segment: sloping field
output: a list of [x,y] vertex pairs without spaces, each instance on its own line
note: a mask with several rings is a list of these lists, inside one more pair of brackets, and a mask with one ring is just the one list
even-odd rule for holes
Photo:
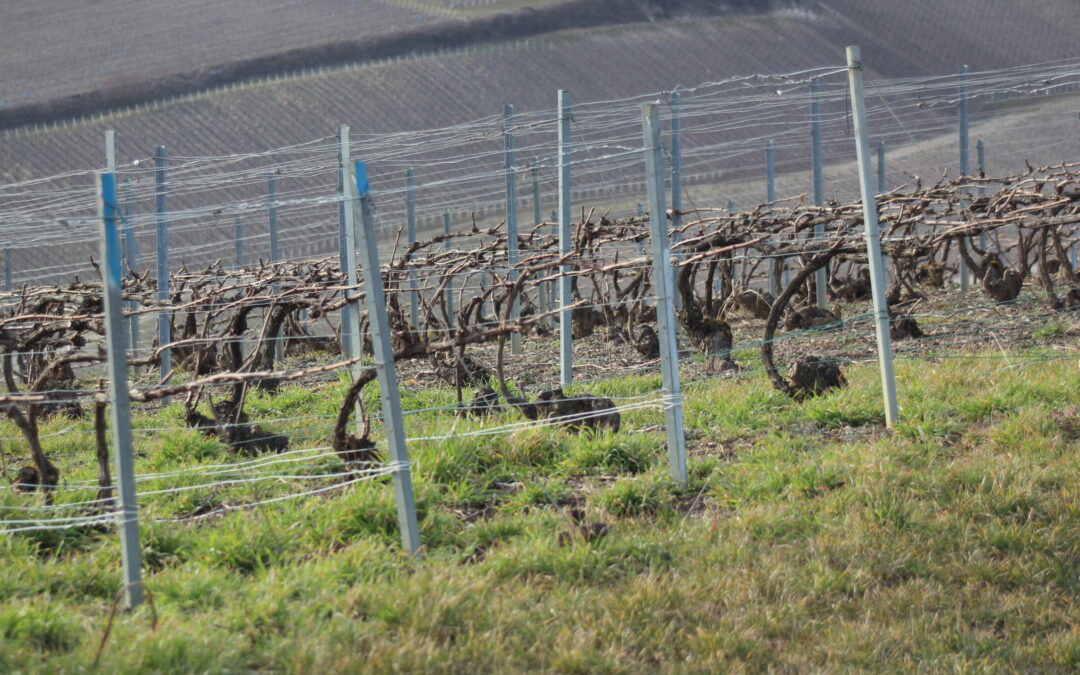
[[[570,89],[573,104],[602,100],[621,111],[602,147],[583,144],[582,160],[640,145],[636,96],[752,73],[790,73],[813,67],[842,66],[845,44],[862,44],[872,106],[871,133],[889,140],[889,185],[910,182],[911,173],[933,180],[955,164],[955,114],[946,97],[933,106],[915,109],[916,89],[904,111],[874,98],[873,83],[883,77],[953,73],[963,61],[976,70],[1058,59],[1074,54],[1076,26],[1062,19],[1067,3],[1050,0],[1023,4],[1009,0],[968,0],[940,5],[921,0],[903,5],[836,0],[758,14],[670,20],[562,31],[532,38],[384,60],[234,86],[151,104],[116,114],[46,127],[7,131],[0,140],[0,181],[14,182],[95,169],[104,164],[103,132],[116,129],[120,162],[135,184],[134,213],[149,214],[152,208],[151,176],[144,169],[155,145],[165,145],[174,161],[198,173],[199,161],[310,143],[305,152],[322,157],[319,171],[281,177],[280,194],[334,194],[334,133],[337,123],[350,123],[355,141],[387,145],[373,167],[375,190],[401,189],[405,166],[415,166],[423,216],[437,224],[444,207],[454,210],[456,223],[465,224],[471,211],[499,204],[502,142],[497,114],[510,102],[534,124],[529,138],[519,139],[519,168],[539,153],[544,217],[554,205],[554,110],[556,89]],[[729,122],[704,133],[687,120],[686,177],[699,185],[689,193],[695,205],[721,206],[731,196],[744,208],[764,196],[762,151],[766,138],[776,138],[780,197],[806,192],[806,98],[766,119],[758,108],[732,109]],[[1010,108],[998,100],[973,103],[973,136],[993,127],[997,136],[987,140],[991,171],[1014,171],[1027,159],[1040,164],[1075,157],[1075,102],[1030,110],[1009,123]],[[56,235],[56,224],[34,224],[34,242],[4,234],[17,247],[16,276],[32,270],[40,281],[49,269],[69,275],[76,260],[82,267],[97,243],[92,226],[63,233],[63,249],[43,242]],[[336,251],[336,203],[322,209],[283,214],[283,252],[288,258]],[[233,218],[209,213],[173,233],[172,247],[189,262],[226,256],[231,245]],[[827,160],[844,169],[828,189],[850,192],[852,148],[842,74],[832,76],[826,147]],[[636,199],[625,191],[627,172],[638,172],[636,155],[617,169],[576,176],[576,206],[604,208]],[[219,186],[231,190],[221,201],[254,203],[265,198],[264,178]],[[266,255],[265,218],[247,220],[247,260]],[[92,218],[91,176],[83,174],[61,181],[67,190],[86,191],[81,214]],[[379,202],[388,228],[397,229],[405,198],[397,193]],[[447,143],[438,166],[424,164],[421,143],[436,137]],[[463,125],[413,142],[403,131],[445,127]],[[170,208],[184,208],[196,203],[186,194],[170,194]],[[258,157],[271,173],[290,153]],[[139,231],[145,251],[153,237],[150,217]],[[480,188],[467,186],[463,177],[485,176]],[[767,79],[751,83],[767,92]],[[208,173],[203,189],[214,187]]]
[[977,70],[1053,60],[1075,55],[1076,24],[1057,20],[1054,11],[1071,5],[1063,0],[1021,3],[1010,0],[967,0],[943,4],[920,0],[903,4],[838,0],[758,15],[646,23],[561,32],[534,39],[377,62],[304,76],[227,88],[92,121],[77,121],[55,132],[3,139],[0,145],[0,180],[15,181],[101,165],[101,130],[116,128],[122,154],[137,158],[162,143],[187,156],[260,151],[326,136],[342,121],[368,134],[447,126],[498,112],[504,103],[514,103],[519,111],[553,109],[556,88],[571,90],[574,103],[626,97],[743,74],[788,72],[842,63],[845,44],[862,44],[868,78],[951,73],[962,62]]
[[5,84],[0,84],[0,129],[84,115],[97,114],[170,96],[180,95],[273,75],[304,72],[311,69],[528,37],[563,29],[648,20],[684,13],[717,14],[743,4],[767,7],[773,0],[727,0],[718,4],[701,0],[676,0],[657,6],[632,0],[542,0],[523,8],[521,2],[486,2],[472,8],[450,9],[445,3],[404,0],[323,0],[317,3],[275,2],[204,3],[187,0],[177,3],[133,3],[121,0],[66,7],[71,12],[56,14],[56,3],[49,4],[47,13],[36,7],[8,11],[0,24],[9,30],[11,39],[0,29],[0,65],[5,65]]
[[105,0],[97,2],[62,0],[58,2],[6,3],[2,11],[0,59],[5,73],[0,93],[6,107],[103,89],[112,89],[179,72],[194,71],[241,59],[248,59],[334,40],[354,39],[411,28],[417,24],[445,19],[433,12],[406,8],[380,0],[232,0],[228,2],[185,0],[146,3],[135,0]]

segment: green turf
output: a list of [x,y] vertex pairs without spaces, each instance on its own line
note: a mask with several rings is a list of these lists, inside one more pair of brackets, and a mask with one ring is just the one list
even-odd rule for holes
[[[1049,352],[900,361],[897,370],[902,419],[892,434],[885,430],[874,363],[846,367],[850,388],[798,404],[775,392],[760,374],[685,387],[690,483],[683,489],[669,478],[660,410],[629,411],[621,433],[579,437],[559,429],[533,428],[493,436],[468,433],[522,420],[514,411],[483,422],[453,417],[451,390],[406,390],[406,408],[435,408],[407,417],[412,455],[424,550],[415,560],[400,552],[391,486],[384,479],[189,523],[143,522],[142,536],[151,604],[117,616],[100,658],[101,672],[343,671],[374,670],[617,672],[767,670],[1068,671],[1080,666],[1080,628],[1075,610],[1080,583],[1080,377],[1075,357]],[[83,529],[0,536],[0,671],[90,671],[121,579],[117,534]],[[226,449],[191,432],[155,434],[148,429],[177,425],[177,406],[137,419],[141,473],[233,462]],[[331,415],[345,388],[339,381],[318,392],[299,386],[251,398],[249,412],[277,430],[324,445],[329,431],[304,415]],[[197,490],[147,500],[146,519],[188,515],[202,504],[241,503],[297,491],[296,480]],[[71,454],[60,462],[68,482],[95,477],[85,441],[91,428],[58,420],[44,425],[49,452]],[[631,398],[656,388],[656,376],[597,383],[592,391]],[[583,537],[568,515],[571,504],[608,529],[603,536]],[[37,503],[38,497],[3,492],[1,504]],[[331,464],[289,470],[315,475],[341,469]],[[178,483],[176,478],[140,482],[140,491]]]

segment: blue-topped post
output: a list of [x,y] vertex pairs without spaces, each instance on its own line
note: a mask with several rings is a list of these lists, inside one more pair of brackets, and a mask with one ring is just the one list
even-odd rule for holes
[[118,478],[119,509],[117,515],[121,539],[122,567],[125,602],[129,609],[138,606],[144,600],[136,493],[127,369],[127,335],[123,327],[122,306],[122,272],[121,249],[117,225],[119,213],[115,173],[106,172],[97,174],[98,199],[99,203],[101,256],[103,263],[103,297],[106,327],[106,347],[112,429]]
[[368,179],[364,162],[358,160],[355,164],[355,204],[362,227],[363,236],[359,237],[359,259],[363,272],[366,304],[371,331],[374,367],[377,377],[388,449],[391,462],[391,472],[403,549],[412,555],[420,549],[419,531],[405,434],[402,421],[402,412],[388,320],[372,211],[370,201]]
[[[155,163],[156,260],[157,298],[163,305],[169,302],[169,265],[166,166],[166,150],[164,146],[157,146],[154,153]],[[172,370],[170,342],[172,342],[170,316],[163,306],[158,315],[158,344],[160,352],[160,374],[163,381]]]

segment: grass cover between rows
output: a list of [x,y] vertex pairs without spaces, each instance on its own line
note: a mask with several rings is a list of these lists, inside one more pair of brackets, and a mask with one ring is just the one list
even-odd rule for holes
[[[554,428],[486,436],[461,433],[519,420],[513,412],[481,423],[436,410],[408,416],[410,444],[425,551],[419,560],[401,554],[391,490],[383,480],[182,524],[167,517],[190,511],[206,493],[159,502],[142,529],[150,604],[115,619],[100,655],[101,672],[418,670],[608,672],[792,669],[1071,670],[1080,665],[1080,457],[1080,369],[1075,356],[1050,351],[912,360],[897,364],[903,421],[887,434],[874,364],[847,366],[849,388],[798,404],[773,391],[760,373],[686,387],[690,485],[681,490],[668,479],[661,412],[647,408],[627,413],[622,433],[584,438]],[[0,672],[91,671],[121,579],[116,533],[63,530],[0,537]],[[195,435],[152,433],[177,421],[176,407],[137,419],[141,472],[223,462],[222,448]],[[334,382],[321,392],[295,388],[251,402],[288,432],[295,419],[327,414],[345,386]],[[591,392],[629,397],[658,388],[658,376],[642,376],[597,383]],[[451,404],[449,390],[403,390],[407,410]],[[238,502],[262,498],[284,488],[256,485],[229,496]],[[3,505],[28,500],[5,491]]]

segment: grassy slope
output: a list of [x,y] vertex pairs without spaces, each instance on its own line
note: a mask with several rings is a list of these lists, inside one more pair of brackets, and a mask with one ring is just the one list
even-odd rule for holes
[[0,25],[0,60],[8,74],[0,92],[9,105],[42,101],[96,89],[114,87],[139,80],[215,66],[236,59],[257,57],[335,40],[356,39],[413,26],[425,19],[435,21],[442,12],[396,6],[380,0],[272,0],[245,0],[212,4],[201,0],[173,0],[167,3],[145,3],[128,0],[106,0],[92,3],[62,0],[48,3],[15,3],[3,9],[4,20]]
[[[690,486],[680,491],[667,478],[660,433],[654,430],[581,440],[553,430],[526,430],[515,435],[417,442],[412,445],[426,551],[422,561],[400,555],[389,487],[365,483],[330,496],[276,505],[191,525],[152,523],[143,531],[159,628],[152,632],[150,608],[118,617],[101,662],[105,671],[406,669],[612,671],[790,668],[1074,668],[1080,661],[1080,641],[1074,605],[1080,586],[1080,458],[1080,376],[1075,359],[1048,350],[1019,356],[906,361],[898,369],[904,419],[894,435],[884,434],[873,366],[850,367],[850,389],[798,405],[772,391],[761,376],[691,387],[685,413],[691,442]],[[79,670],[92,662],[120,576],[115,536],[67,535],[0,539],[5,572],[0,581],[0,669]],[[558,505],[576,501],[613,528],[602,540],[559,542],[569,523]],[[257,411],[323,412],[341,389],[328,396],[298,389],[256,402]],[[410,436],[474,427],[445,413],[410,417]],[[597,386],[610,395],[653,390],[656,377],[615,380]],[[145,461],[162,470],[193,462],[155,446]],[[411,409],[449,401],[450,392],[406,392]],[[630,412],[626,426],[638,431],[660,419],[655,411]],[[175,409],[140,424],[175,423]],[[178,501],[156,515],[191,508]]]

